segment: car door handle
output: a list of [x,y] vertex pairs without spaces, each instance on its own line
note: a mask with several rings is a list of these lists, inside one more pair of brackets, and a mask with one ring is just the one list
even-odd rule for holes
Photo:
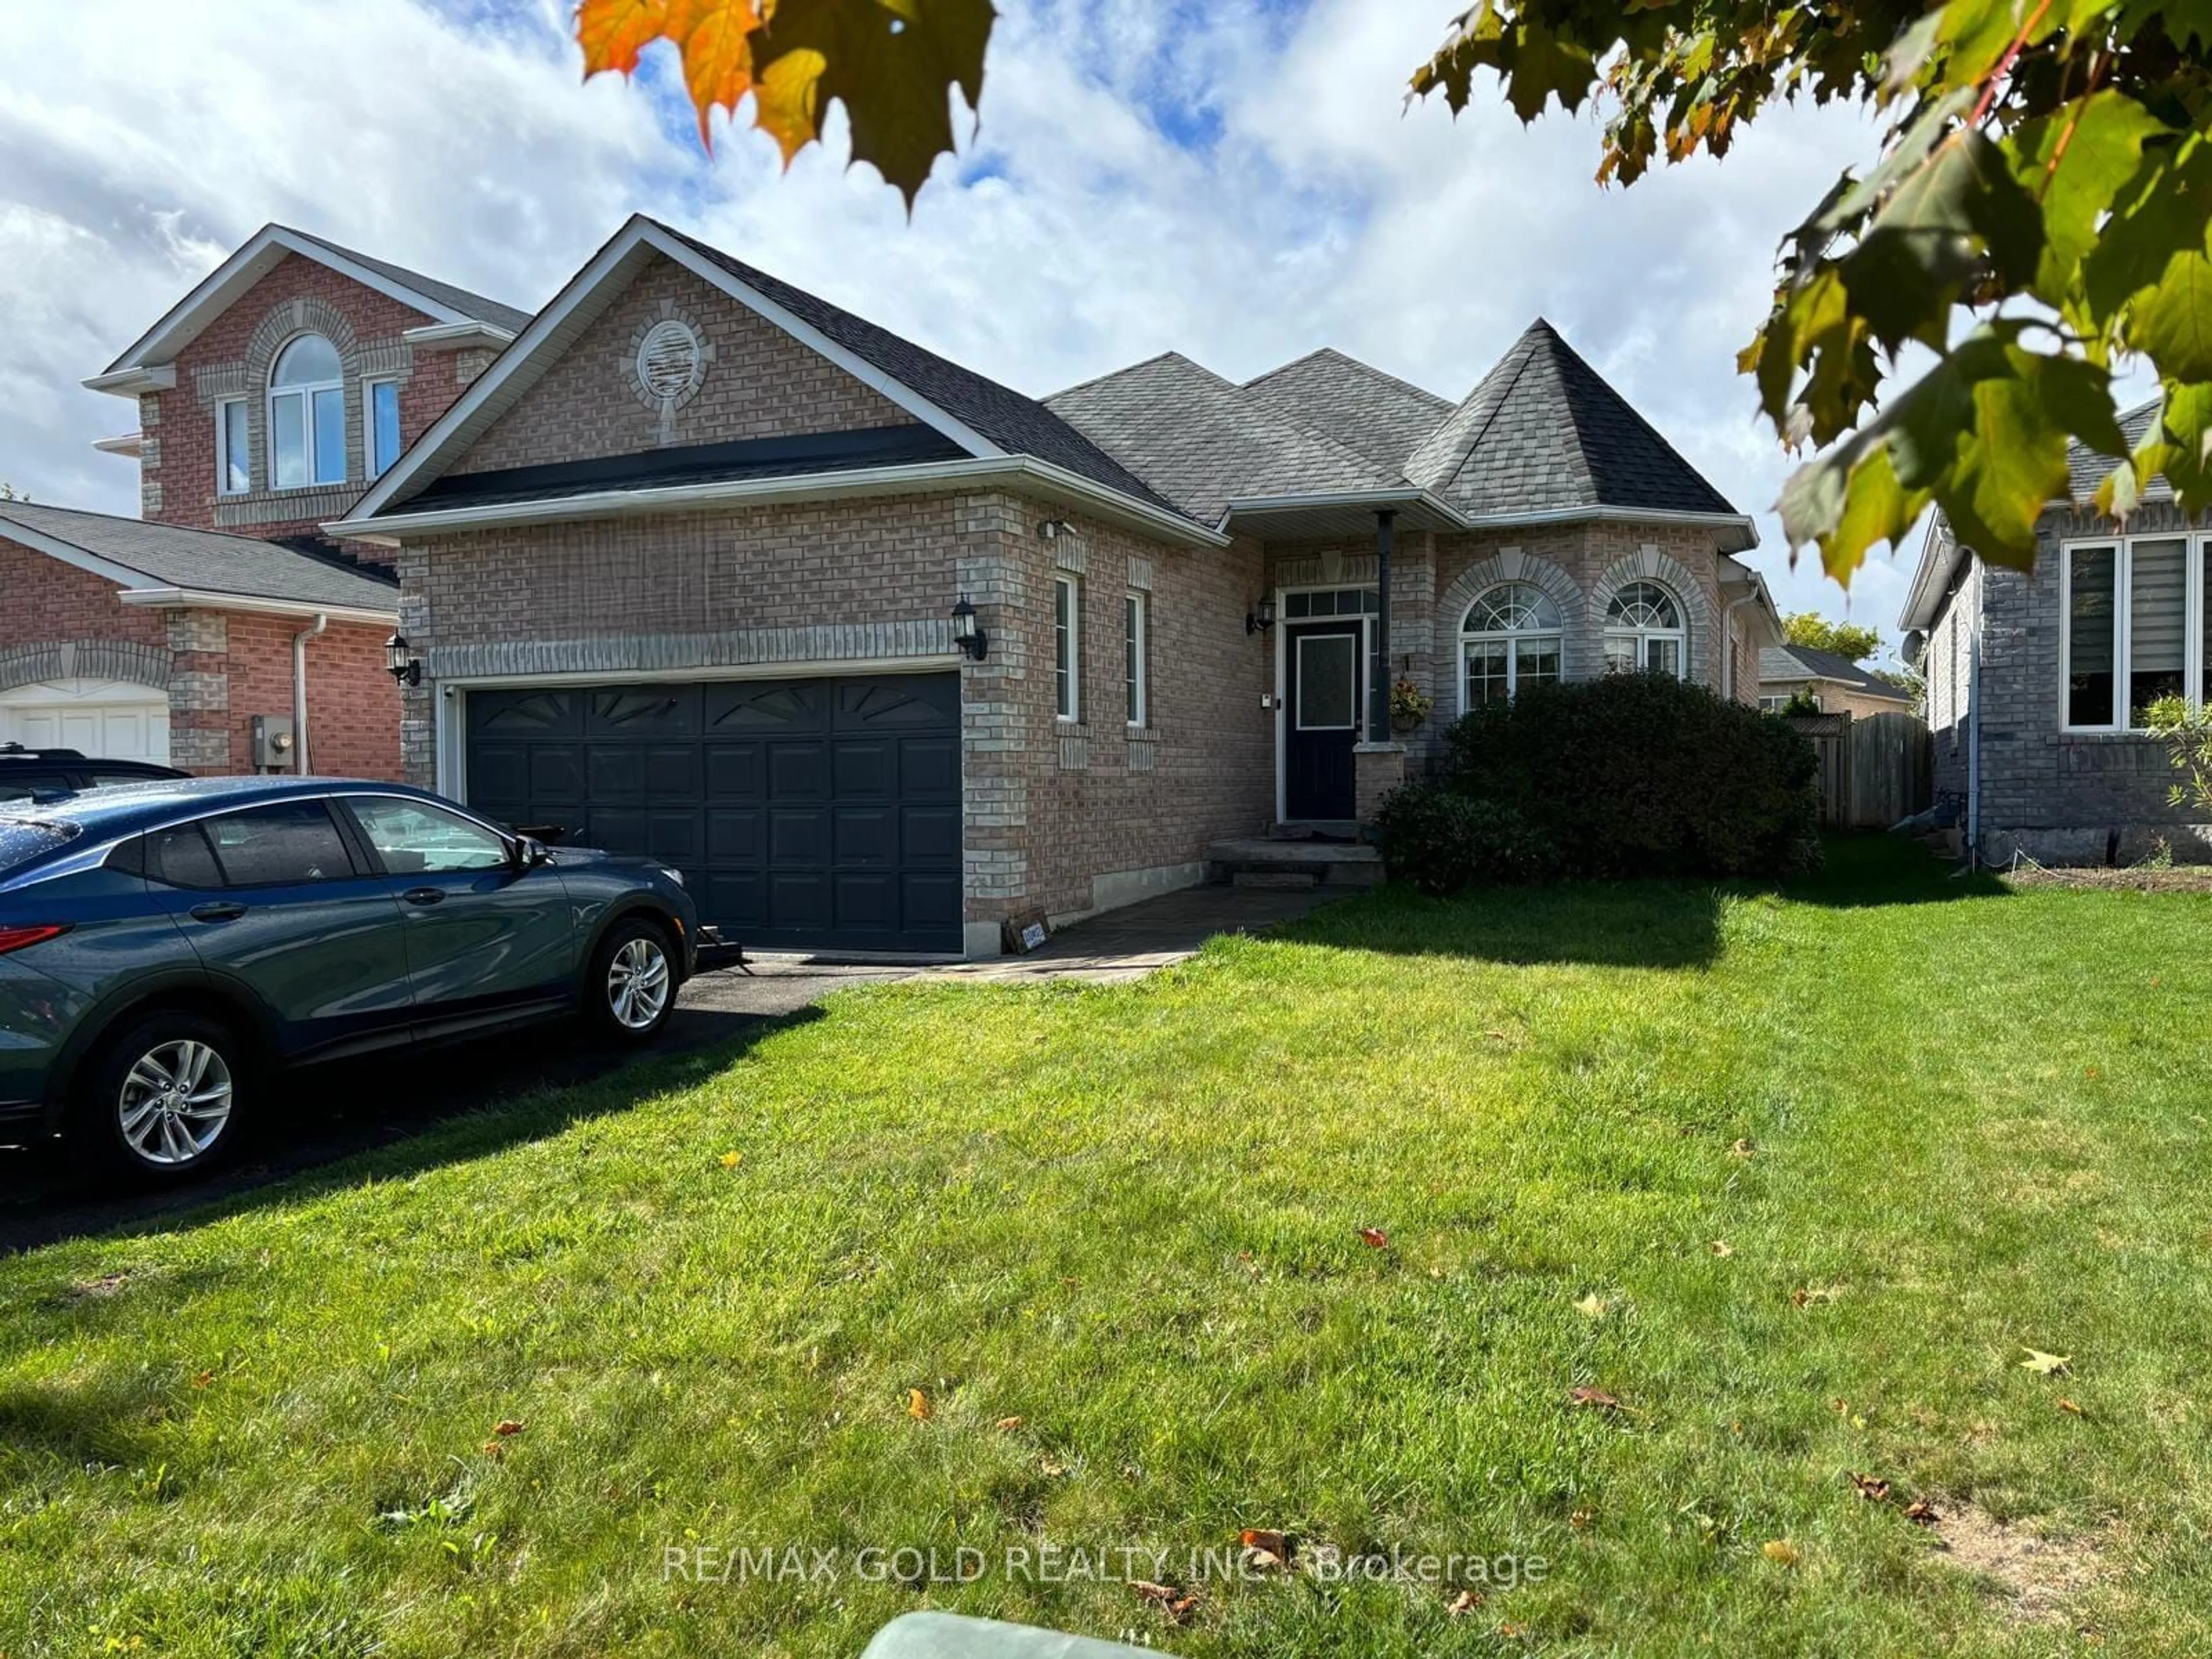
[[194,920],[212,923],[234,921],[246,915],[246,908],[241,904],[230,902],[210,902],[192,908],[189,913]]
[[420,906],[430,906],[441,902],[446,894],[441,889],[431,887],[421,887],[408,890],[400,896],[406,902]]

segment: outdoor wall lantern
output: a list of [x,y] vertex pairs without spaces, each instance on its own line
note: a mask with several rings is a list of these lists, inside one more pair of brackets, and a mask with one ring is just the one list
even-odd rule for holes
[[1255,611],[1248,611],[1245,624],[1248,635],[1271,630],[1276,623],[1276,601],[1271,597],[1259,599]]
[[984,660],[988,649],[988,635],[977,625],[975,610],[967,596],[963,594],[951,611],[954,641],[970,659],[978,662]]
[[410,655],[409,642],[404,635],[394,633],[384,644],[386,669],[398,684],[410,687],[420,686],[423,672],[421,660]]

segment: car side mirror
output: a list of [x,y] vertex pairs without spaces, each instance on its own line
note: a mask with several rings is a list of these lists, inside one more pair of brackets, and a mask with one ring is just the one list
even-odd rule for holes
[[518,836],[514,844],[514,863],[517,870],[526,872],[550,863],[550,854],[544,843],[528,836]]

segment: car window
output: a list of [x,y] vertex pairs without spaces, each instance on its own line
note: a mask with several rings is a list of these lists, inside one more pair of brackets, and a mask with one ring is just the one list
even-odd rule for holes
[[149,878],[173,886],[194,889],[219,889],[224,884],[223,875],[201,826],[196,823],[151,831],[144,838],[144,873]]
[[356,874],[336,825],[320,800],[280,803],[204,820],[204,826],[228,886],[240,887],[289,884],[349,878]]
[[428,804],[399,798],[355,796],[348,802],[387,871],[395,875],[500,869],[508,863],[507,842],[483,827]]
[[23,800],[43,795],[51,796],[71,792],[71,784],[67,775],[58,772],[33,772],[9,768],[5,775],[0,775],[0,801]]
[[88,772],[88,787],[95,787],[122,785],[136,785],[157,781],[141,772],[103,771],[94,769]]
[[0,872],[4,872],[67,843],[81,832],[77,825],[44,821],[0,817]]

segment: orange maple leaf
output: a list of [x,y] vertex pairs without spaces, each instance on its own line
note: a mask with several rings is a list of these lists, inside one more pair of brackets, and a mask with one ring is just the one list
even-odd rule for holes
[[[576,30],[586,76],[605,71],[633,75],[644,48],[656,39],[668,39],[681,56],[687,90],[698,113],[702,143],[712,149],[711,112],[720,106],[734,117],[739,102],[756,88],[751,37],[766,24],[761,0],[582,0],[577,14]],[[796,146],[786,143],[787,160]]]

